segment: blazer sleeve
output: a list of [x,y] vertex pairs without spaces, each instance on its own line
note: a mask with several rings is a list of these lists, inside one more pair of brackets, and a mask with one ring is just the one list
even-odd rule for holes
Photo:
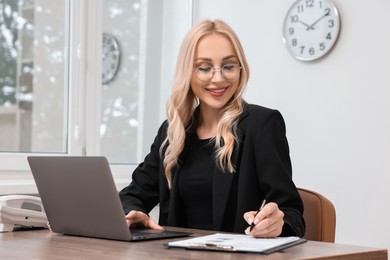
[[284,219],[285,223],[282,232],[281,236],[297,236],[302,237],[305,230],[305,225],[303,217],[303,204],[297,189],[292,179],[292,168],[290,159],[288,142],[286,136],[286,129],[284,120],[280,112],[273,110],[271,114],[263,121],[259,123],[256,139],[256,169],[258,169],[258,176],[260,185],[266,192],[268,202],[273,202],[277,203],[280,209],[285,214]]
[[161,160],[159,150],[162,143],[166,135],[166,130],[167,124],[165,121],[161,126],[156,137],[155,138],[149,153],[144,160],[134,171],[132,175],[132,180],[130,184],[119,192],[120,199],[125,213],[126,214],[132,210],[136,210],[141,211],[147,214],[159,203],[159,173]]

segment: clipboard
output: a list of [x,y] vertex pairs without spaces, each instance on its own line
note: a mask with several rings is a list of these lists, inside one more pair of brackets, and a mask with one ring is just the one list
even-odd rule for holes
[[169,248],[182,248],[190,250],[205,250],[210,251],[233,252],[259,253],[264,254],[270,254],[274,252],[280,251],[293,246],[301,244],[307,241],[307,240],[297,237],[293,237],[261,238],[255,238],[247,235],[235,234],[229,234],[217,233],[211,235],[203,236],[189,239],[170,242],[165,245]]

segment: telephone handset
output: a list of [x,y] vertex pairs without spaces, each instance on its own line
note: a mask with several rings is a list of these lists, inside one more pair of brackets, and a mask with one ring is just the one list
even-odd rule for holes
[[5,232],[14,231],[15,225],[19,226],[36,227],[42,227],[47,228],[47,218],[40,198],[34,196],[22,195],[8,195],[4,196],[0,196],[0,232]]

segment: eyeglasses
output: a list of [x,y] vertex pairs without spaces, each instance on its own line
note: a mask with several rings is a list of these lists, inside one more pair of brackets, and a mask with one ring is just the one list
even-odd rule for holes
[[219,71],[220,72],[222,77],[228,80],[232,80],[238,78],[240,74],[241,67],[237,64],[227,64],[219,68],[215,68],[209,65],[202,65],[198,67],[194,70],[195,73],[197,78],[201,81],[210,81],[214,76],[217,71]]

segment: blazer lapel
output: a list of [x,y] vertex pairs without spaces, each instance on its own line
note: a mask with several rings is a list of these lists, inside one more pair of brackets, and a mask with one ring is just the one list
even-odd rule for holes
[[215,230],[220,230],[221,228],[230,191],[233,179],[233,173],[223,172],[218,169],[214,170],[213,183],[213,224]]
[[241,145],[236,145],[235,149],[232,155],[232,161],[233,165],[235,165],[237,172],[232,172],[222,171],[218,168],[215,169],[213,179],[213,222],[215,230],[221,230],[222,225],[227,205],[230,195],[231,188],[235,175],[238,174],[239,161],[238,161]]
[[241,128],[240,127],[240,122],[246,117],[248,113],[246,108],[244,108],[244,111],[240,117],[237,130],[238,144],[236,144],[232,156],[232,162],[235,167],[236,172],[230,173],[226,171],[222,171],[217,167],[214,172],[213,181],[213,224],[215,230],[221,230],[226,209],[230,194],[232,183],[233,185],[234,175],[239,174],[239,159],[241,152],[241,145],[244,141],[245,137]]
[[172,168],[172,182],[170,192],[170,201],[168,217],[167,222],[168,226],[181,226],[182,222],[180,218],[181,213],[182,209],[177,187],[178,185],[178,180],[177,176],[179,175],[184,161],[188,154],[190,148],[189,147],[189,138],[187,137],[185,141],[185,144],[184,149],[181,155],[179,156],[178,165]]
[[167,223],[168,226],[179,226],[179,222],[180,205],[178,196],[177,185],[177,179],[179,178],[176,178],[178,169],[175,166],[175,168],[172,172],[172,180],[170,192],[170,199]]

